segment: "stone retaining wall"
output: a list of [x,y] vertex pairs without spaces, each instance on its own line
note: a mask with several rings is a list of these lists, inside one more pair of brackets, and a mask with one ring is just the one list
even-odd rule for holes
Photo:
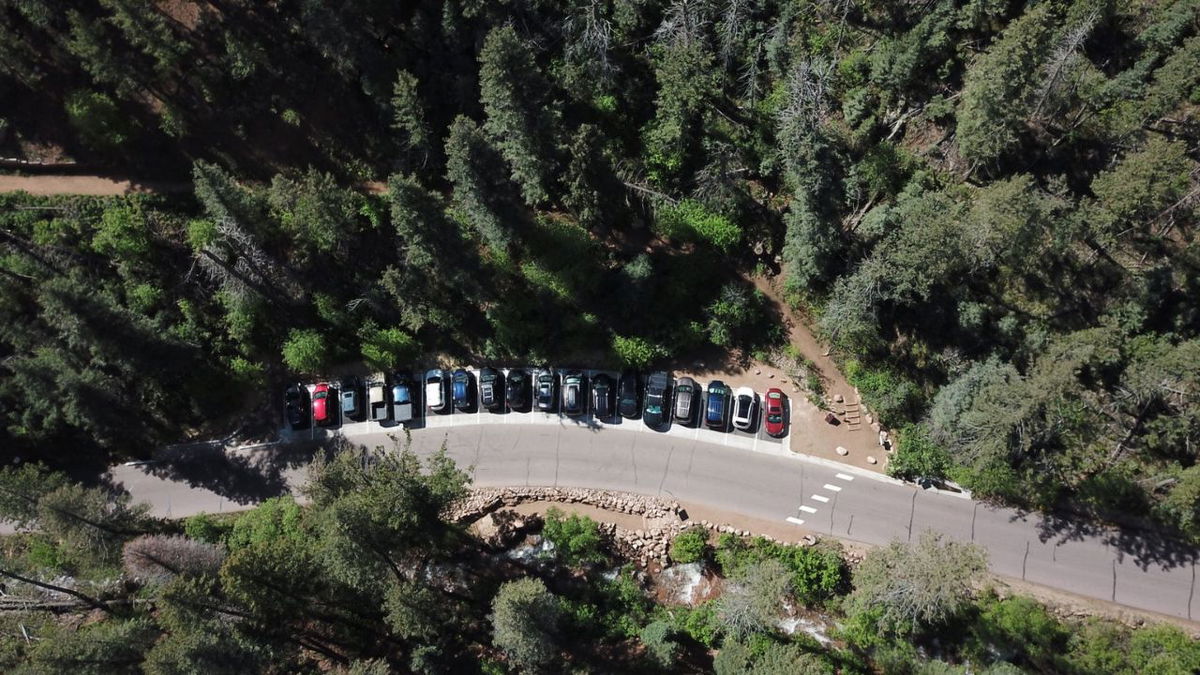
[[[452,507],[448,516],[455,522],[470,523],[504,508],[530,502],[549,502],[585,504],[603,510],[643,517],[646,523],[645,529],[630,530],[612,523],[600,523],[600,530],[610,538],[617,552],[623,557],[644,567],[656,562],[661,565],[668,564],[668,552],[671,540],[681,532],[698,526],[711,532],[728,533],[745,537],[753,536],[751,532],[728,524],[688,520],[683,508],[675,501],[632,493],[598,489],[541,487],[477,488]],[[799,545],[816,545],[817,538],[807,534]],[[773,537],[765,536],[767,540],[774,541]]]

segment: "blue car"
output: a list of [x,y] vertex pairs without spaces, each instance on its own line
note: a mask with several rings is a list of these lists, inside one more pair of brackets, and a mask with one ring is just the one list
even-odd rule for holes
[[716,429],[724,429],[726,422],[726,413],[730,391],[722,381],[713,381],[708,385],[706,397],[705,418],[706,427]]
[[472,405],[472,373],[460,368],[454,371],[452,379],[452,392],[453,404],[456,409],[460,411],[467,411],[471,409]]

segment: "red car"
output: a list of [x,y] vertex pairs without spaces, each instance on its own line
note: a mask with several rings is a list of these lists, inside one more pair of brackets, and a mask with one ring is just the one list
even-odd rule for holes
[[319,425],[330,424],[333,420],[332,410],[329,404],[330,396],[330,385],[327,383],[320,383],[314,386],[311,398],[311,408],[314,422]]
[[767,434],[773,437],[782,437],[786,432],[785,403],[785,396],[779,388],[772,388],[767,391],[764,399],[765,415],[765,427]]

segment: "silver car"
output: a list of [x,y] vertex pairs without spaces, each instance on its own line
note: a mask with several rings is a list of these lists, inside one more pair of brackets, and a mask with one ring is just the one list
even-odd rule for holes
[[675,388],[674,411],[674,417],[681,422],[690,422],[694,414],[694,402],[699,392],[696,382],[691,377],[682,377],[677,380]]

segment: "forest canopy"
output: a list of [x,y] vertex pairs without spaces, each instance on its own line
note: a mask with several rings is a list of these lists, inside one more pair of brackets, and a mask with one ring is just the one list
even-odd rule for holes
[[89,447],[134,456],[187,425],[233,412],[217,381],[262,386],[288,370],[318,372],[345,360],[399,361],[437,350],[475,357],[642,365],[719,349],[762,357],[787,334],[749,278],[780,273],[792,304],[810,314],[881,421],[900,433],[901,472],[955,478],[979,495],[1048,508],[1065,500],[1105,513],[1125,511],[1200,537],[1200,341],[1200,257],[1196,246],[1197,106],[1200,101],[1200,4],[1194,0],[939,0],[915,2],[804,0],[413,2],[290,3],[87,0],[64,12],[45,0],[2,0],[0,21],[0,155],[72,159],[84,167],[193,182],[195,198],[143,196],[109,199],[2,197],[3,429],[8,447],[48,457]]

